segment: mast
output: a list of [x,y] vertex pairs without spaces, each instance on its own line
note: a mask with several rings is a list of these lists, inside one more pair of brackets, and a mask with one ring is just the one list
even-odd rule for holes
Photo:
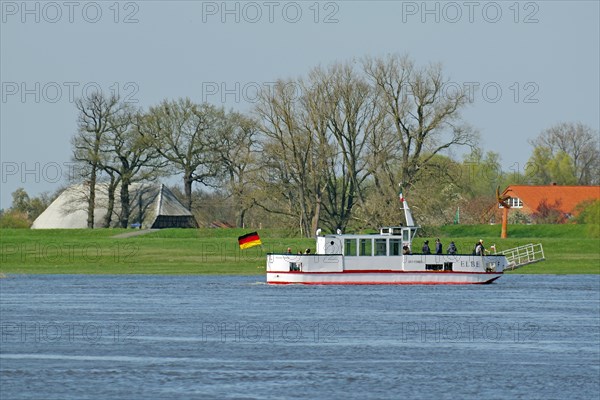
[[409,207],[408,203],[404,197],[402,191],[402,187],[400,190],[399,198],[402,204],[402,205],[404,212],[406,222],[406,226],[411,227],[412,227],[416,226]]

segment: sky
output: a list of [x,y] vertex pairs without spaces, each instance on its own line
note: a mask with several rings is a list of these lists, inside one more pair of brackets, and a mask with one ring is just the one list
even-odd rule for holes
[[64,186],[72,165],[70,139],[76,132],[77,112],[73,101],[97,89],[118,94],[125,100],[145,109],[165,99],[187,98],[245,112],[253,108],[257,90],[266,90],[278,79],[305,77],[312,67],[371,56],[380,57],[390,54],[406,54],[421,66],[440,62],[451,87],[467,87],[473,98],[461,116],[480,132],[482,149],[499,153],[503,170],[522,171],[533,149],[528,141],[558,122],[581,122],[599,131],[600,89],[600,10],[598,1],[429,1],[27,1],[1,1],[0,50],[0,145],[1,177],[0,208],[11,207],[11,193],[21,186],[32,196]]

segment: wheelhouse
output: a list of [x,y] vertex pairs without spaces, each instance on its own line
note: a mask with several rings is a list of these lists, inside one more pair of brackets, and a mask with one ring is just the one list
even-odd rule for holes
[[317,237],[317,248],[316,250],[318,254],[339,254],[350,257],[373,256],[399,256],[403,254],[403,249],[406,245],[409,249],[418,229],[417,227],[385,227],[381,228],[379,234],[366,234],[362,235],[348,234],[336,234],[321,236]]

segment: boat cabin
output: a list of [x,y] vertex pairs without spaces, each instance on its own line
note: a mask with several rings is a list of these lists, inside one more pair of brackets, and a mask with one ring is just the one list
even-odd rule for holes
[[407,227],[398,226],[394,227],[381,227],[379,234],[331,234],[317,237],[316,250],[317,254],[327,254],[331,255],[335,254],[347,256],[398,256],[403,254],[403,247],[406,246],[410,249],[413,240],[416,234],[418,227]]

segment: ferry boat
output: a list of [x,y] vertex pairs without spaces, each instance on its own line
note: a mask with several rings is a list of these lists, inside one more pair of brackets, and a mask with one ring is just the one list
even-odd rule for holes
[[314,284],[318,285],[339,284],[488,284],[499,278],[509,263],[504,254],[485,254],[481,255],[465,254],[420,254],[411,251],[413,241],[419,228],[414,222],[407,200],[400,196],[406,220],[406,226],[382,227],[377,234],[343,234],[339,231],[335,234],[322,235],[317,231],[315,254],[267,254],[266,278],[268,284]]

